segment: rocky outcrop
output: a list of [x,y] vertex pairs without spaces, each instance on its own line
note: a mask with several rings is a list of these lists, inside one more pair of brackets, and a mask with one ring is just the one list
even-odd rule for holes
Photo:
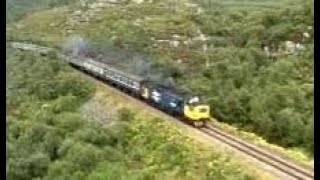
[[80,26],[88,25],[91,21],[98,20],[99,20],[99,15],[102,10],[106,8],[112,7],[123,4],[125,2],[121,0],[96,0],[91,3],[90,2],[86,0],[82,0],[81,2],[80,0],[81,8],[73,12],[67,19],[64,26],[63,30],[62,30],[64,34],[72,34],[75,29]]

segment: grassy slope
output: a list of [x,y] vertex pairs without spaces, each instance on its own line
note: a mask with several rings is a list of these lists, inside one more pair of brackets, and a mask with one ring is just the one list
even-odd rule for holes
[[[224,162],[226,170],[228,166],[236,167],[238,165],[239,169],[235,171],[241,171],[246,172],[253,175],[255,179],[272,179],[274,178],[267,173],[257,169],[241,159],[235,158],[230,154],[224,152],[217,148],[213,150],[211,145],[208,145],[197,142],[192,135],[186,134],[185,130],[177,126],[173,126],[171,122],[161,119],[161,115],[151,112],[147,109],[142,110],[140,105],[135,103],[129,99],[126,98],[119,93],[113,93],[113,91],[103,85],[102,86],[100,82],[96,82],[97,86],[97,90],[94,98],[104,103],[104,106],[109,109],[111,107],[117,109],[128,109],[136,113],[138,118],[136,120],[132,125],[138,135],[145,135],[151,132],[160,136],[165,136],[168,142],[181,142],[180,146],[186,146],[190,151],[188,156],[196,162],[201,162],[200,164],[188,163],[187,162],[188,166],[203,166],[199,171],[196,176],[190,177],[191,179],[198,178],[202,179],[209,178],[204,176],[206,167],[205,169],[206,164],[212,167],[214,166],[219,167],[219,161],[223,159],[228,160]],[[212,159],[212,156],[222,156],[214,161],[215,158]],[[191,168],[189,172],[191,176],[194,172]],[[214,174],[219,174],[222,172],[211,172]],[[152,155],[148,155],[148,157],[153,158]],[[92,77],[87,79],[92,80]],[[152,136],[151,134],[146,136]],[[236,163],[236,166],[232,166]],[[216,178],[220,178],[217,175]],[[145,130],[147,129],[151,131]],[[241,178],[240,176],[237,178]]]
[[[34,178],[55,179],[148,179],[231,179],[272,179],[271,176],[233,158],[229,155],[209,148],[186,136],[182,130],[172,126],[169,122],[153,116],[147,112],[141,112],[133,104],[129,104],[124,98],[112,92],[73,70],[57,59],[49,61],[50,57],[42,57],[37,54],[26,52],[20,52],[7,49],[6,65],[7,69],[7,88],[13,87],[7,97],[6,135],[7,149],[7,179],[30,179]],[[97,90],[92,99],[98,99],[107,106],[112,106],[116,109],[126,107],[130,110],[140,112],[135,114],[122,110],[121,116],[116,118],[117,123],[110,127],[100,128],[104,125],[83,117],[81,106],[85,105],[86,99],[92,97],[93,90]],[[88,90],[80,94],[77,88],[84,89]],[[112,109],[106,108],[105,114]]]
[[6,3],[6,22],[8,23],[19,20],[19,19],[23,18],[26,14],[30,14],[36,11],[47,9],[54,7],[57,7],[73,3],[77,0],[29,0],[7,0]]
[[[81,34],[94,41],[103,44],[113,37],[117,37],[110,43],[115,44],[129,44],[133,46],[148,48],[154,53],[162,56],[167,55],[176,58],[180,58],[190,62],[193,59],[197,59],[197,47],[183,48],[178,50],[171,48],[166,45],[162,45],[156,48],[152,47],[150,40],[151,37],[162,38],[167,38],[173,32],[180,34],[186,35],[191,37],[195,35],[196,29],[196,25],[190,18],[188,13],[180,13],[174,17],[166,15],[168,9],[163,5],[156,6],[143,5],[128,5],[119,9],[108,9],[100,13],[101,20],[98,20],[86,26],[82,26],[77,28],[74,34]],[[68,9],[64,8],[57,9],[33,14],[18,22],[19,26],[7,31],[7,36],[18,39],[23,39],[43,42],[51,46],[54,44],[58,46],[65,37],[61,30],[65,21],[67,16],[71,13]],[[313,165],[313,159],[306,156],[299,150],[284,150],[279,147],[262,143],[259,137],[248,138],[247,133],[236,133],[245,138],[250,139],[259,144],[264,144],[264,146],[269,146],[294,159],[305,164]],[[144,19],[146,16],[154,18],[151,20],[143,20],[139,26],[132,24],[135,19]],[[276,1],[269,1],[264,4],[272,4]],[[222,2],[232,4],[232,1]],[[256,5],[258,9],[264,6]],[[297,157],[296,154],[302,154]],[[127,11],[120,11],[124,9]]]

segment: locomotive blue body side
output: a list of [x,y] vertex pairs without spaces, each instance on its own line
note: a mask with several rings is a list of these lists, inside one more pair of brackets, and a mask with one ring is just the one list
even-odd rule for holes
[[166,110],[169,112],[181,115],[183,114],[183,111],[184,97],[174,92],[170,91],[170,90],[157,85],[152,85],[150,88],[150,101],[156,104],[161,108]]

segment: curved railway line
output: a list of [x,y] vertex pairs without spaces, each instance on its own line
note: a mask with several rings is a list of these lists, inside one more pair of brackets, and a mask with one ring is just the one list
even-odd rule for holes
[[286,174],[287,174],[295,179],[299,179],[303,180],[308,179],[314,179],[314,173],[311,171],[301,167],[295,164],[276,155],[256,146],[228,134],[209,124],[199,130],[203,132],[214,138],[219,140],[255,158],[267,164],[272,166]]
[[[275,153],[273,153],[255,145],[249,143],[241,139],[224,132],[216,127],[212,124],[208,124],[203,127],[198,129],[198,130],[214,139],[219,141],[237,150],[242,152],[251,157],[261,162],[270,166],[284,174],[289,178],[287,179],[292,179],[305,180],[314,179],[314,171],[297,165],[291,161],[280,156]],[[29,50],[38,52],[43,54],[43,49],[47,47],[41,47],[37,48],[36,46],[32,44],[17,43],[12,47],[20,49],[26,47],[24,50]],[[147,103],[139,99],[133,97],[126,93],[121,93],[121,95],[125,96],[146,106]],[[185,124],[188,124],[179,119],[166,114],[166,116],[170,116],[172,118]],[[58,54],[59,56],[64,58],[68,58],[68,56],[62,54]],[[115,92],[120,93],[119,90],[114,87],[111,87]],[[161,110],[153,108],[155,110],[159,112],[163,112]]]

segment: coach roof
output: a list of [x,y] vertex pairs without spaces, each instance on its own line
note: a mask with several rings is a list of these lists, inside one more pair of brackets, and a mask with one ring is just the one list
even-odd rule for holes
[[114,68],[104,63],[96,61],[96,60],[89,58],[82,58],[80,59],[79,57],[79,60],[83,60],[95,65],[99,67],[108,69],[116,73],[124,76],[137,81],[141,81],[145,80],[145,78],[131,74],[124,72],[120,70]]

